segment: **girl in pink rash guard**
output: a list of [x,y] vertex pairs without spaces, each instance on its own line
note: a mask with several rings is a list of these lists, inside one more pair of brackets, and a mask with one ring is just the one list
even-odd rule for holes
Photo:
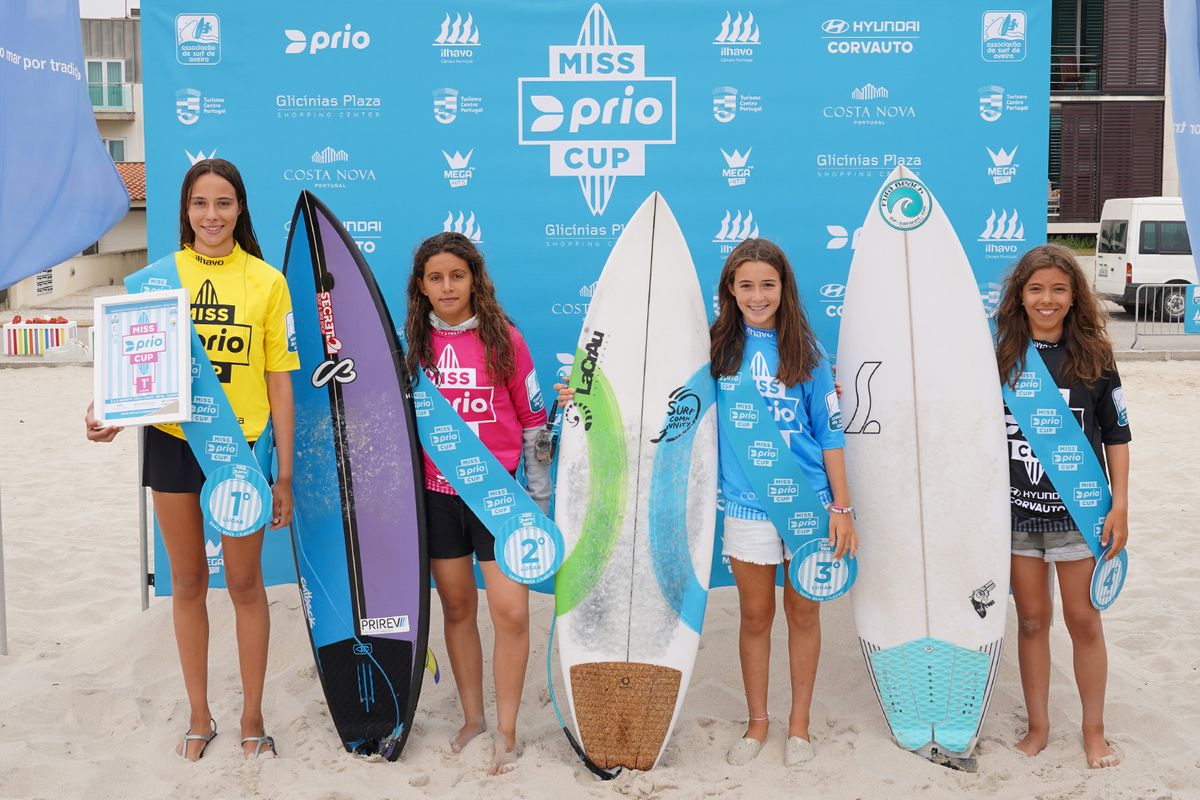
[[[550,494],[549,468],[534,457],[535,439],[548,418],[527,344],[499,305],[481,253],[465,235],[447,232],[427,239],[417,249],[408,288],[407,351],[406,366],[411,375],[421,368],[499,462],[512,473],[524,455],[528,494],[545,511]],[[429,556],[444,614],[446,646],[464,714],[464,724],[450,742],[456,754],[486,728],[483,701],[482,649],[477,619],[477,596],[471,554],[475,555],[483,574],[495,636],[493,661],[498,719],[490,775],[514,769],[517,754],[516,723],[529,653],[528,587],[506,578],[495,562],[493,535],[460,498],[426,453],[424,463]]]

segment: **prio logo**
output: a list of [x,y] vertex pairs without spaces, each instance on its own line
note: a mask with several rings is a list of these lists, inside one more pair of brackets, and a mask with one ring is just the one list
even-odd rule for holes
[[721,152],[727,167],[722,170],[722,177],[726,179],[730,187],[745,185],[753,170],[753,165],[747,164],[753,148],[748,148],[744,154],[735,149],[731,153],[725,151],[722,147]]
[[821,26],[822,39],[826,40],[825,48],[828,53],[836,55],[907,55],[913,52],[920,33],[920,21],[900,19],[870,19],[848,20],[832,18],[823,22]]
[[221,303],[211,281],[205,280],[191,302],[191,316],[195,329],[204,345],[220,383],[230,383],[233,367],[249,367],[252,342],[252,326],[236,322],[237,310],[235,306]]
[[431,44],[438,49],[438,54],[442,63],[470,64],[474,62],[474,49],[481,46],[479,31],[471,13],[467,12],[465,21],[461,13],[456,13],[452,21],[449,13],[446,14],[441,24],[439,32]]
[[197,89],[186,88],[176,91],[176,115],[179,122],[185,125],[192,125],[200,120],[201,94]]
[[316,31],[309,35],[297,29],[285,29],[283,33],[289,42],[285,48],[285,54],[306,54],[313,55],[322,50],[335,49],[348,49],[363,50],[370,46],[371,36],[365,31],[353,31],[351,23],[346,23],[343,29],[332,32]]
[[831,317],[841,317],[846,290],[845,285],[838,283],[828,283],[821,286],[818,291],[825,315]]
[[852,240],[851,235],[845,227],[838,225],[826,225],[826,232],[829,237],[826,246],[826,250],[837,250],[845,248],[849,245],[852,250],[857,246],[858,239],[862,229],[861,227],[854,229]]
[[351,158],[346,151],[328,146],[322,150],[313,153],[310,160],[315,164],[327,164],[339,162],[348,162]]
[[550,68],[548,77],[518,78],[519,145],[548,146],[551,176],[577,177],[585,200],[594,217],[604,213],[619,176],[644,176],[646,145],[675,143],[676,98],[674,77],[646,77],[644,45],[621,45],[602,6],[597,2],[588,10],[575,45],[549,45]]
[[451,406],[473,430],[478,435],[480,423],[494,422],[496,418],[494,407],[494,387],[479,385],[478,380],[478,369],[462,366],[457,358],[457,354],[452,344],[448,344],[439,356],[437,362],[436,385]]
[[191,151],[185,150],[185,154],[192,166],[201,161],[216,158],[217,149],[215,148],[207,154],[198,149],[194,155]]
[[579,289],[578,294],[580,301],[565,303],[557,302],[551,305],[551,313],[555,315],[574,316],[582,316],[587,315],[598,281],[590,284],[586,284]]
[[822,117],[826,119],[848,121],[855,126],[883,126],[893,120],[914,119],[918,116],[914,106],[880,101],[890,100],[887,87],[878,87],[871,83],[867,83],[862,86],[854,88],[850,93],[851,100],[860,102],[843,105],[827,105],[821,110]]
[[977,241],[983,243],[985,256],[989,258],[1005,259],[1014,258],[1021,249],[1019,243],[1024,242],[1024,226],[1020,220],[1018,212],[1014,209],[1010,215],[1006,209],[1002,209],[999,216],[993,208]]
[[763,352],[756,352],[751,361],[751,372],[757,389],[770,411],[774,422],[778,425],[786,443],[790,445],[790,436],[803,430],[797,420],[800,398],[787,396],[785,387],[777,378],[768,365]]
[[752,11],[744,15],[739,11],[735,17],[727,11],[719,31],[711,43],[719,48],[720,61],[728,63],[735,62],[752,63],[756,45],[760,45],[760,31]]
[[470,160],[473,154],[473,148],[464,155],[457,149],[452,155],[445,150],[441,151],[447,165],[447,169],[443,171],[443,177],[448,181],[450,188],[460,188],[467,187],[473,175],[474,168],[470,166]]
[[467,217],[459,210],[457,218],[451,210],[443,222],[442,232],[454,232],[462,234],[476,244],[482,244],[482,233],[481,228],[476,221],[475,214],[472,210]]
[[932,199],[926,187],[920,182],[911,178],[899,178],[886,185],[880,194],[879,209],[886,223],[899,231],[909,231],[920,227],[927,219],[932,209]]
[[759,238],[759,227],[754,221],[754,215],[752,211],[747,211],[745,215],[738,209],[734,216],[726,209],[718,231],[712,241],[723,246],[720,252],[725,253],[730,252],[736,244],[748,238]]
[[1026,53],[1026,14],[1022,11],[986,11],[982,16],[981,58],[988,62],[1003,62],[1014,63],[1024,60]]
[[376,252],[378,244],[382,241],[382,222],[378,219],[365,219],[363,220],[343,220],[342,224],[344,228],[351,236],[355,243],[364,254],[372,254]]
[[221,63],[221,29],[220,18],[215,14],[202,13],[200,14],[178,14],[175,20],[176,44],[176,55],[178,63],[186,65],[211,65]]
[[987,169],[987,173],[992,179],[995,185],[1001,185],[1010,184],[1015,176],[1019,165],[1013,162],[1019,145],[1008,152],[1003,148],[993,151],[990,147],[986,148],[993,165]]

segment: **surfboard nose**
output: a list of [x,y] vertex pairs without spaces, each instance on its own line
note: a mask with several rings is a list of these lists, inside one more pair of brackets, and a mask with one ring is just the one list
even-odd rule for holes
[[629,662],[590,662],[570,666],[570,675],[576,720],[584,750],[594,763],[605,769],[620,767],[639,770],[650,770],[656,762],[670,728],[679,694],[682,674],[680,670],[652,664]]

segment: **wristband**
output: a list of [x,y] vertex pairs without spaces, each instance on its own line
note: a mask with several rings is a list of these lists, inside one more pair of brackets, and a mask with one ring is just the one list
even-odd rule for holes
[[830,513],[839,514],[849,514],[854,516],[854,510],[853,506],[842,506],[831,504],[826,508]]

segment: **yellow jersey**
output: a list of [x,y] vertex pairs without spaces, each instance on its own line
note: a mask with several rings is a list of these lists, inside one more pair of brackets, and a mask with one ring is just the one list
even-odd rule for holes
[[[270,409],[266,387],[266,372],[285,372],[299,369],[291,299],[283,274],[235,244],[233,251],[225,257],[211,259],[185,247],[174,255],[181,284],[190,293],[192,320],[247,440],[252,442],[262,433],[269,418]],[[186,438],[179,424],[164,424],[156,427],[178,438]]]

